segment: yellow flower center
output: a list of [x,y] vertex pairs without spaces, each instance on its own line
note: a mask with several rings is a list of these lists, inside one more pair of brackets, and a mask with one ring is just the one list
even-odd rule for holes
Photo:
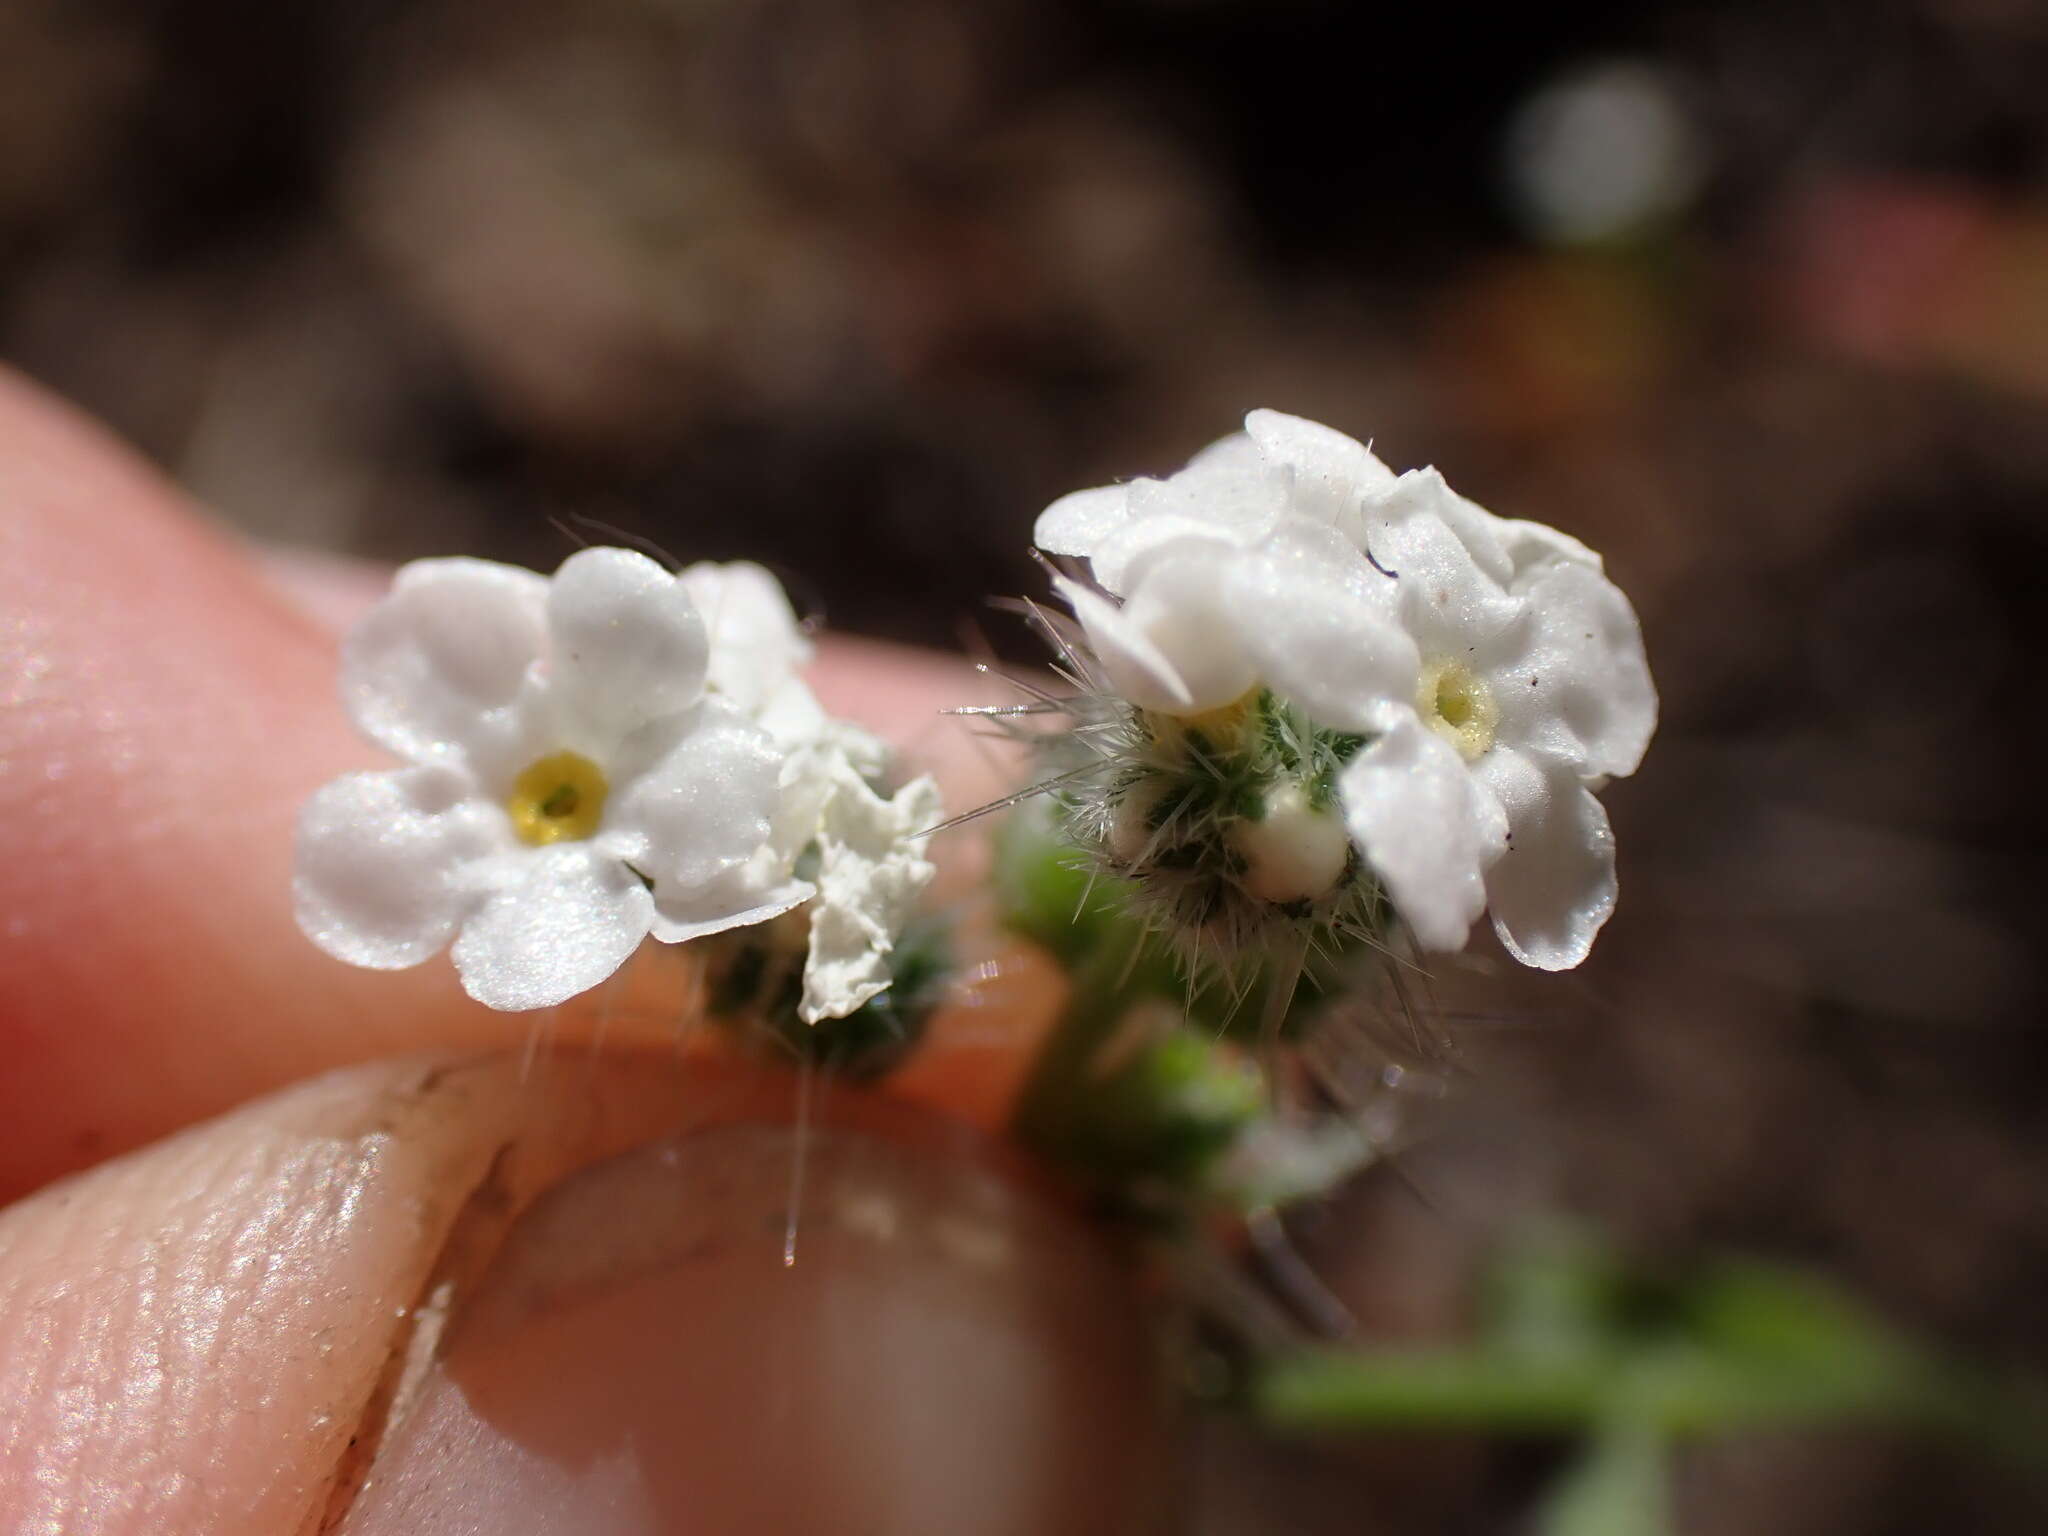
[[564,750],[536,760],[520,773],[504,805],[519,838],[535,846],[588,838],[597,830],[609,788],[602,772],[589,758]]
[[1485,681],[1457,661],[1440,661],[1423,667],[1416,705],[1423,721],[1452,743],[1467,762],[1474,761],[1492,747],[1499,714],[1497,702]]

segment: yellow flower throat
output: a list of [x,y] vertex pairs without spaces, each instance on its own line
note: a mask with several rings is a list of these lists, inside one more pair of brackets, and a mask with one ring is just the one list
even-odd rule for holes
[[601,770],[590,760],[575,752],[561,751],[536,760],[519,774],[504,805],[517,835],[526,843],[538,846],[591,837],[600,823],[609,787]]
[[1500,708],[1487,682],[1457,661],[1442,661],[1424,665],[1418,689],[1417,708],[1424,722],[1452,743],[1466,762],[1474,761],[1493,746]]

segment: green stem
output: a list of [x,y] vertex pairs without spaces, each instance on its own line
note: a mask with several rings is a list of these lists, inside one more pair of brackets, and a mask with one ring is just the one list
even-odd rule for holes
[[1096,1057],[1130,1007],[1157,987],[1143,951],[1144,934],[1130,926],[1092,949],[1070,973],[1068,998],[1060,1017],[1041,1046],[1021,1092],[1014,1116],[1014,1129],[1025,1142],[1043,1148],[1058,1146],[1078,1089],[1088,1080]]
[[1781,1372],[1746,1368],[1681,1347],[1542,1361],[1483,1351],[1314,1355],[1280,1363],[1269,1370],[1255,1389],[1254,1403],[1261,1417],[1276,1428],[1313,1432],[1390,1427],[1444,1427],[1520,1431],[1587,1429],[1623,1406],[1638,1421],[1674,1437],[1765,1425],[1849,1421],[1924,1421],[1931,1415],[1929,1399],[1902,1382],[1873,1380],[1859,1373]]
[[1258,1416],[1273,1428],[1297,1431],[1339,1431],[1398,1426],[1544,1431],[1579,1428],[1591,1419],[1613,1374],[1609,1362],[1581,1360],[1544,1366],[1471,1352],[1415,1353],[1378,1352],[1370,1354],[1334,1353],[1306,1356],[1276,1364],[1255,1384],[1253,1402]]

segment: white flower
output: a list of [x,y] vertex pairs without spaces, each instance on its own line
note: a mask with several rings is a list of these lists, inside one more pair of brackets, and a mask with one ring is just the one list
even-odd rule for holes
[[627,550],[591,548],[568,559],[552,581],[513,567],[466,559],[415,561],[346,643],[343,694],[358,727],[413,766],[395,772],[351,774],[317,791],[300,816],[295,893],[299,924],[326,951],[355,964],[392,969],[420,963],[449,941],[466,990],[492,1008],[531,1009],[559,1003],[610,976],[648,934],[671,943],[774,916],[809,893],[786,889],[764,903],[726,882],[768,839],[781,763],[772,739],[732,702],[706,694],[706,627],[687,589],[653,561]]
[[[761,922],[813,901],[803,1016],[811,1022],[849,1012],[888,986],[887,953],[931,871],[923,836],[939,818],[936,786],[922,778],[885,800],[867,786],[886,769],[887,749],[867,732],[828,717],[799,674],[813,650],[774,577],[753,564],[697,565],[676,576],[631,551],[593,548],[570,558],[551,580],[514,567],[466,559],[415,561],[349,639],[343,657],[343,697],[360,729],[413,766],[343,777],[314,794],[300,817],[294,899],[300,926],[331,955],[387,970],[418,964],[447,944],[469,994],[500,1010],[558,1004],[609,977],[646,937],[677,943]],[[797,863],[816,848],[819,882],[797,878]]]
[[1183,716],[1220,708],[1262,686],[1293,701],[1321,726],[1367,737],[1337,781],[1346,828],[1421,944],[1435,950],[1460,948],[1479,911],[1490,907],[1503,943],[1524,963],[1552,970],[1579,964],[1615,903],[1612,835],[1592,788],[1637,766],[1655,723],[1656,705],[1634,612],[1584,545],[1540,524],[1500,519],[1452,491],[1432,469],[1395,476],[1361,444],[1317,424],[1261,410],[1176,476],[1068,496],[1040,516],[1038,542],[1055,552],[1086,557],[1103,592],[1060,578],[1108,684],[1138,708]]

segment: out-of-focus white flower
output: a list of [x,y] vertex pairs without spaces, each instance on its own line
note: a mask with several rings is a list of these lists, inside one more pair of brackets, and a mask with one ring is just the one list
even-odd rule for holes
[[[396,772],[351,774],[318,790],[300,816],[294,898],[300,926],[331,955],[386,970],[418,964],[449,943],[466,991],[496,1009],[555,1005],[609,977],[647,936],[676,943],[771,919],[818,894],[794,869],[814,843],[831,868],[827,827],[850,778],[880,771],[882,750],[872,736],[828,719],[797,674],[810,649],[775,581],[757,566],[696,566],[679,578],[631,551],[593,548],[569,558],[552,580],[512,567],[466,559],[415,561],[347,641],[342,694],[359,729],[412,765]],[[850,874],[836,903],[876,917],[863,931],[876,955],[884,954],[928,868],[909,834],[871,860],[892,873],[871,892]],[[844,938],[835,938],[827,963],[851,967]],[[823,996],[818,1017],[857,986]]]
[[1067,496],[1043,513],[1036,533],[1043,548],[1088,559],[1097,587],[1059,577],[1109,687],[1139,709],[1186,717],[1220,709],[1263,687],[1293,702],[1322,728],[1364,737],[1337,780],[1347,830],[1421,944],[1437,951],[1461,947],[1476,916],[1490,905],[1502,941],[1524,963],[1553,970],[1579,964],[1615,902],[1612,835],[1591,788],[1635,769],[1655,724],[1656,705],[1634,612],[1584,545],[1538,523],[1500,519],[1452,491],[1433,469],[1395,476],[1360,443],[1315,423],[1258,410],[1242,433],[1207,449],[1180,475]]

